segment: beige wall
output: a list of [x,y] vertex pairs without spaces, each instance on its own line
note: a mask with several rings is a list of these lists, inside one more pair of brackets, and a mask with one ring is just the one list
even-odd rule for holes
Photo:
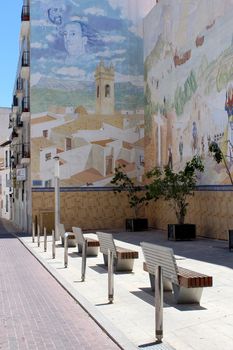
[[[110,191],[101,191],[97,192],[61,192],[61,222],[65,224],[65,229],[70,230],[72,226],[79,226],[83,229],[91,230],[104,229],[124,229],[125,225],[125,218],[132,217],[133,212],[128,203],[126,193],[115,194]],[[233,227],[233,192],[228,191],[220,192],[202,191],[204,192],[196,192],[194,197],[190,197],[190,203],[186,220],[187,223],[193,223],[197,225],[197,235],[221,239],[227,239],[227,230]],[[159,201],[146,207],[145,212],[141,212],[141,217],[148,217],[149,221],[149,226],[162,229],[166,229],[168,223],[176,223],[176,219],[174,214],[167,202]],[[48,217],[54,210],[54,193],[50,192],[32,192],[33,202],[33,216],[38,215],[41,225],[43,221],[44,214],[48,223]]]
[[[70,230],[74,226],[80,226],[83,230],[87,229],[91,229],[95,230],[100,229],[122,229],[125,225],[125,218],[132,217],[133,213],[132,209],[129,207],[127,197],[125,193],[114,194],[112,191],[103,191],[95,192],[61,192],[61,222],[65,224],[65,229]],[[54,210],[54,192],[32,192],[33,216],[37,215],[42,226],[43,224],[43,216],[46,215],[46,221],[48,221],[48,215],[51,215]]]
[[[227,239],[228,229],[233,229],[233,192],[227,191],[219,191],[215,192],[209,191],[204,191],[202,192],[196,192],[194,196],[190,198],[190,202],[186,219],[186,223],[193,223],[197,225],[197,235],[219,239]],[[159,201],[148,206],[146,210],[150,226],[153,226],[157,228],[166,229],[168,223],[176,223],[176,219],[174,214],[167,202]]]

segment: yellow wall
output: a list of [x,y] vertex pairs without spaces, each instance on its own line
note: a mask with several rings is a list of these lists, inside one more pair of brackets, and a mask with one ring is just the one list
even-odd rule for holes
[[[65,224],[65,229],[70,230],[72,226],[80,226],[84,230],[113,229],[124,229],[125,225],[125,218],[132,217],[133,212],[128,203],[126,193],[115,194],[110,191],[101,191],[97,192],[61,192],[61,222]],[[197,235],[202,236],[220,239],[227,239],[227,230],[233,227],[233,192],[228,191],[220,192],[203,191],[195,193],[194,197],[190,197],[190,203],[186,219],[186,223],[193,223],[197,225]],[[145,212],[142,209],[141,216],[149,218],[149,226],[166,230],[168,223],[176,223],[176,219],[174,214],[167,202],[159,201],[151,203],[146,207]],[[44,214],[48,223],[48,216],[54,212],[54,192],[33,192],[33,216],[38,215],[41,226]]]
[[[197,225],[197,235],[219,239],[228,239],[228,229],[233,229],[233,192],[223,191],[225,192],[217,191],[205,191],[201,192],[195,192],[194,197],[190,197],[190,204],[189,206],[185,223],[193,223]],[[174,213],[168,203],[168,202],[159,201],[148,206],[146,210],[150,226],[153,226],[157,228],[166,229],[168,223],[176,223],[176,219]]]
[[[125,225],[125,218],[133,217],[133,212],[128,203],[128,199],[125,193],[114,194],[112,191],[103,191],[95,192],[61,192],[61,223],[64,223],[66,230],[71,230],[72,226],[78,226],[85,230],[85,229],[90,230],[91,229],[95,230],[100,229],[122,229]],[[54,192],[32,192],[33,216],[37,215],[42,226],[43,226],[43,215],[54,212]],[[46,219],[48,221],[47,216]]]

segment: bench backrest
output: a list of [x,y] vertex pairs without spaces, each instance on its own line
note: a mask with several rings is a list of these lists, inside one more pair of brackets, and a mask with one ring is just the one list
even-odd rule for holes
[[99,240],[100,248],[100,252],[106,255],[108,255],[108,251],[109,249],[113,252],[113,256],[116,257],[117,257],[116,248],[113,238],[112,234],[108,233],[100,232],[96,232]]
[[83,244],[85,240],[84,236],[83,235],[82,229],[78,227],[72,227],[72,230],[75,235],[77,243],[78,244],[84,245]]
[[179,284],[178,279],[178,275],[177,277],[178,270],[176,262],[173,251],[173,249],[153,244],[145,242],[141,242],[140,244],[142,248],[143,253],[147,267],[149,273],[153,275],[155,274],[155,268],[156,266],[160,266],[162,267],[163,277],[168,279],[172,281],[173,283],[178,284]]

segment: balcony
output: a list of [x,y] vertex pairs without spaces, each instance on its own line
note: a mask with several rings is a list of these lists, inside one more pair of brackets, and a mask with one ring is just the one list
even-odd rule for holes
[[23,120],[22,122],[20,114],[17,114],[16,121],[16,127],[19,128],[23,127]]
[[28,80],[29,79],[30,67],[29,69],[30,65],[30,52],[28,50],[24,50],[22,55],[21,68],[21,77],[24,79]]
[[23,90],[23,79],[20,77],[18,77],[16,83],[16,96],[18,97],[22,96]]
[[26,37],[29,37],[30,27],[30,7],[27,3],[27,5],[23,5],[21,15],[21,30],[20,34],[21,38],[22,39]]
[[12,109],[12,113],[17,113],[18,109],[18,99],[16,95],[14,95],[13,98]]
[[30,163],[30,144],[28,143],[24,143],[22,146],[22,157],[20,161],[20,164],[23,165],[29,165]]
[[13,127],[14,119],[14,113],[11,112],[9,115],[9,124],[8,128],[12,128]]
[[13,127],[13,130],[11,134],[11,140],[16,139],[14,138],[18,138],[19,134],[17,132],[15,127]]
[[24,97],[22,101],[22,113],[26,113],[30,112],[30,100],[28,96],[26,97]]
[[30,7],[26,5],[24,5],[23,7],[22,5],[21,20],[22,21],[29,21],[30,19]]

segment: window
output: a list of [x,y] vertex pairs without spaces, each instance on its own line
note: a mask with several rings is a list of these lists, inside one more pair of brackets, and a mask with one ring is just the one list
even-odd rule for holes
[[72,149],[72,142],[71,138],[66,138],[66,143],[65,147],[66,151],[68,151]]
[[108,97],[106,98],[110,97],[110,85],[106,85],[105,88],[105,97]]
[[51,180],[46,180],[45,183],[45,187],[52,187],[52,180],[50,179]]
[[45,161],[51,160],[51,153],[46,153],[45,156]]
[[99,98],[100,93],[100,89],[98,85],[97,87],[97,98]]
[[43,137],[47,138],[48,136],[48,130],[43,130]]

